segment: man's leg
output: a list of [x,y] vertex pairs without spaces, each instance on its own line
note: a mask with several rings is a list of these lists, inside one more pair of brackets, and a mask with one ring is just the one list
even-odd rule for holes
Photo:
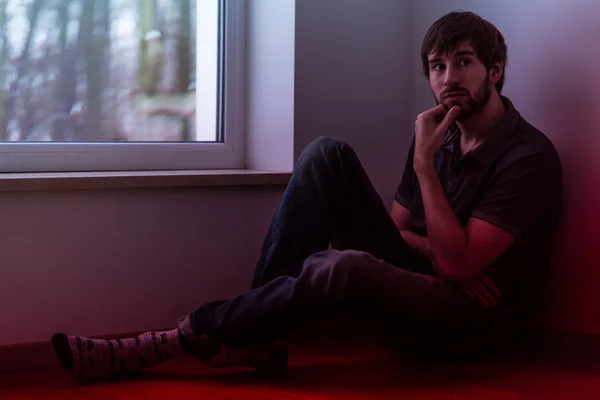
[[[390,217],[384,205],[369,180],[354,151],[346,143],[330,138],[321,138],[310,144],[302,154],[280,206],[272,221],[251,287],[258,288],[280,276],[298,277],[302,264],[307,257],[328,247],[329,243],[334,242],[337,248],[347,248],[365,251],[394,265],[418,271],[418,256],[406,245]],[[155,365],[182,352],[176,331],[150,334],[127,342],[93,341],[81,341],[63,334],[55,335],[53,341],[56,352],[66,369],[73,374],[83,376],[119,375],[125,372]],[[256,352],[250,348],[251,353],[246,361],[238,358],[240,363],[270,363],[271,348]],[[222,350],[222,344],[205,341],[207,353]],[[100,368],[95,361],[100,358],[110,359],[111,365]],[[227,301],[210,303],[214,309],[221,305],[227,307]],[[82,363],[82,354],[88,355],[88,364]],[[167,338],[157,342],[156,337]],[[79,358],[79,362],[74,362],[73,357]],[[264,358],[257,361],[255,355]],[[137,356],[130,358],[134,352]]]
[[[471,301],[454,285],[432,276],[414,273],[395,267],[364,252],[329,250],[312,255],[306,260],[298,277],[281,276],[256,289],[252,290],[226,301],[205,304],[179,322],[179,330],[186,340],[193,343],[205,336],[229,346],[240,347],[272,343],[300,330],[313,322],[341,314],[367,316],[376,320],[387,319],[400,321],[407,330],[418,329],[420,324],[447,326],[447,329],[468,328],[466,323],[475,321],[479,328],[484,316],[488,311]],[[449,332],[438,332],[443,336]]]
[[374,188],[353,149],[340,140],[325,137],[315,140],[305,148],[298,162],[280,205],[271,222],[254,275],[251,288],[257,288],[280,276],[298,277],[303,261],[312,254],[327,249],[331,242],[337,249],[353,249],[367,252],[394,265],[413,270],[417,267],[418,256],[406,245],[380,197]]
[[[420,327],[435,327],[436,341],[453,342],[453,333],[459,331],[476,339],[481,338],[486,330],[490,313],[471,301],[455,286],[436,277],[414,273],[391,265],[364,252],[328,250],[308,257],[298,277],[281,276],[260,287],[226,301],[207,303],[179,321],[177,329],[159,334],[147,333],[139,337],[120,341],[92,340],[64,335],[56,335],[52,343],[63,366],[77,379],[105,379],[139,371],[187,352],[211,364],[231,365],[230,349],[253,349],[264,344],[268,345],[302,329],[311,323],[341,314],[366,316],[378,320],[400,321],[406,331],[412,332]],[[252,354],[246,353],[258,364],[268,364],[272,367],[284,367],[288,359],[278,360],[275,353]],[[237,364],[251,366],[246,358]],[[239,353],[233,351],[233,358],[239,360]]]

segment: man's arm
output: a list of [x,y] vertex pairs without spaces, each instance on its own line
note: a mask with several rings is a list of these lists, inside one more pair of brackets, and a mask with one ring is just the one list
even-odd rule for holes
[[[413,168],[421,190],[431,254],[434,267],[441,277],[449,280],[462,281],[472,278],[482,271],[488,264],[483,264],[488,258],[490,263],[504,251],[514,240],[511,236],[490,224],[485,222],[472,222],[464,229],[459,222],[449,204],[434,167],[434,157],[441,147],[445,134],[460,112],[460,108],[456,106],[447,111],[443,105],[439,105],[419,115],[415,124],[415,141],[413,163]],[[481,248],[468,239],[474,238],[486,244]]]
[[[430,246],[429,239],[408,230],[410,218],[410,210],[400,204],[396,201],[394,201],[391,208],[390,216],[398,228],[403,238],[410,248],[434,262]],[[485,272],[481,272],[476,278],[469,279],[461,282],[461,288],[471,299],[479,301],[485,308],[498,305],[496,298],[500,296],[499,290]]]
[[[421,236],[413,232],[408,230],[410,215],[410,210],[394,201],[392,206],[390,215],[400,232],[404,240],[413,250],[435,262],[437,268],[439,273],[449,279],[453,274],[446,260],[450,257],[441,255],[440,251],[436,252],[437,256],[433,253],[429,238]],[[443,190],[439,190],[437,199],[440,199],[441,206],[436,206],[436,196],[425,196],[423,193],[423,202],[427,204],[426,198],[433,198],[433,205],[429,207],[434,210],[445,211],[449,213],[447,217],[441,216],[430,218],[436,220],[454,220],[456,233],[442,234],[441,237],[447,239],[459,238],[467,235],[467,231],[471,231],[470,235],[477,237],[479,242],[484,242],[476,248],[481,250],[483,254],[493,258],[487,262],[481,261],[476,263],[479,264],[489,265],[495,258],[494,251],[486,249],[488,242],[495,239],[494,234],[482,234],[485,228],[499,229],[492,225],[477,219],[472,219],[469,223],[466,230],[461,227],[450,208]],[[442,246],[447,246],[452,250],[457,250],[456,240],[447,240],[441,243]],[[432,178],[435,185],[435,181],[441,187],[434,171]],[[485,236],[490,236],[492,240],[482,240]],[[428,229],[431,230],[431,223],[427,221]],[[441,226],[439,224],[434,226],[434,232],[436,231],[435,227]],[[482,258],[474,255],[472,255],[473,258]],[[467,268],[461,268],[461,271],[469,269]],[[477,275],[477,271],[476,273],[468,275]],[[512,240],[512,235],[508,237]],[[426,212],[426,215],[432,214]],[[506,232],[501,231],[501,234]]]
[[428,239],[409,231],[410,223],[410,217],[411,213],[410,208],[414,194],[417,180],[413,167],[414,148],[415,142],[413,138],[407,157],[401,182],[398,188],[392,204],[390,215],[393,221],[400,232],[405,242],[415,251],[431,259],[431,255],[429,249],[429,243]]
[[405,241],[411,249],[426,257],[431,259],[430,247],[428,239],[413,232],[408,230],[410,221],[410,210],[400,204],[396,201],[394,201],[391,210],[390,215]]
[[[428,238],[419,235],[408,230],[410,218],[410,210],[400,204],[396,201],[394,201],[391,208],[390,216],[398,228],[403,238],[410,248],[431,260],[434,268],[438,269],[435,263]],[[479,301],[484,307],[497,306],[497,302],[496,297],[500,297],[500,291],[490,279],[484,271],[475,278],[462,281],[461,284],[462,290],[472,299]]]
[[438,273],[447,280],[462,281],[475,277],[480,273],[505,251],[514,241],[514,235],[488,222],[475,218],[471,218],[464,229],[451,209],[438,177],[431,162],[431,168],[421,168],[417,174],[421,188],[431,253]]
[[392,205],[390,213],[390,217],[391,217],[394,223],[400,231],[406,230],[409,228],[410,218],[410,210],[406,207],[402,205],[395,200]]
[[511,246],[514,240],[530,229],[549,208],[560,202],[562,187],[562,174],[560,162],[555,154],[541,153],[526,156],[506,164],[498,166],[497,177],[486,189],[472,211],[471,217],[463,229],[450,207],[437,175],[431,172],[430,168],[421,166],[417,173],[422,192],[429,239],[434,259],[440,274],[450,280],[464,281],[477,275],[496,260],[499,256]]
[[408,245],[412,249],[418,253],[432,260],[432,256],[429,239],[426,237],[421,236],[411,231],[404,230],[400,232],[404,240]]
[[440,105],[419,115],[415,125],[415,146],[413,167],[421,189],[429,240],[435,266],[442,277],[449,280],[462,281],[473,278],[479,274],[511,246],[515,239],[525,232],[560,195],[562,178],[560,160],[555,152],[532,153],[497,167],[497,178],[488,186],[475,206],[465,227],[461,225],[451,209],[434,167],[434,157],[441,147],[445,132],[461,110],[455,106],[446,113],[444,107]]

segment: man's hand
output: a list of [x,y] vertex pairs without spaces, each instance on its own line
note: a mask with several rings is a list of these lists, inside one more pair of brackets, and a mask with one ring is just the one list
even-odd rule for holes
[[477,276],[461,283],[461,288],[469,298],[478,300],[484,308],[494,307],[498,305],[497,299],[500,295],[500,291],[498,288],[490,278],[488,274],[495,270],[488,268]]
[[445,107],[441,104],[420,114],[417,118],[415,125],[415,146],[413,166],[416,172],[425,167],[433,167],[433,160],[435,155],[441,148],[445,134],[450,126],[455,120],[461,112],[460,107],[456,106],[452,107],[447,113]]

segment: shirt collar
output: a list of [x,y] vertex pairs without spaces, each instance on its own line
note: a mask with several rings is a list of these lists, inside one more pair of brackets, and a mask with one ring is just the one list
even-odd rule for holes
[[[505,108],[505,114],[492,129],[489,135],[478,147],[467,154],[466,156],[474,159],[484,165],[490,163],[504,148],[509,138],[514,132],[520,120],[520,115],[510,100],[504,96],[500,96]],[[454,154],[455,150],[454,142],[460,135],[460,131],[458,127],[450,128],[446,134],[444,143],[442,147]]]

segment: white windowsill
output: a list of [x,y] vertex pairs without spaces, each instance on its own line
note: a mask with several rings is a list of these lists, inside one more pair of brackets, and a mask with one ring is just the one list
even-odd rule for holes
[[206,170],[172,171],[88,172],[40,173],[8,173],[0,174],[0,192],[64,190],[119,189],[134,188],[163,188],[186,187],[227,186],[256,186],[287,185],[292,172],[280,171],[268,171],[241,169],[233,169],[231,170]]

